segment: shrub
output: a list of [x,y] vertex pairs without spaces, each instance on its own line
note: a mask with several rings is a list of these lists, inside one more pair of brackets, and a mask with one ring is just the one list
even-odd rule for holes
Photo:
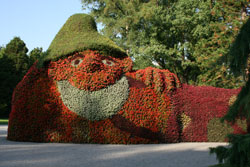
[[210,153],[216,153],[217,158],[219,161],[219,163],[229,167],[250,167],[250,134],[240,135],[239,135],[232,134],[228,136],[230,144],[229,147],[223,147],[223,146],[215,148],[210,148]]

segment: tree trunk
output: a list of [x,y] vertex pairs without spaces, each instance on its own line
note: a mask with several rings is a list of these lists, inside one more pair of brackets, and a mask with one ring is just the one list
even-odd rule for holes
[[250,134],[250,119],[247,119],[247,133]]
[[[126,27],[126,39],[128,35],[128,28],[129,28],[127,24]],[[126,54],[129,55],[129,49],[127,47],[126,52]]]

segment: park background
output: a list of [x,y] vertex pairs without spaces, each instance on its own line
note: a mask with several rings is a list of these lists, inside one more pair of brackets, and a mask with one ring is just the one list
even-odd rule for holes
[[[209,86],[234,89],[244,86],[236,102],[230,110],[236,115],[231,115],[225,119],[233,121],[237,115],[237,107],[244,106],[244,112],[243,116],[249,121],[249,108],[247,108],[249,101],[249,69],[250,65],[249,54],[249,24],[250,5],[248,0],[222,0],[218,1],[212,0],[207,1],[195,0],[186,1],[184,0],[137,0],[133,1],[125,0],[88,0],[74,1],[78,7],[73,7],[73,3],[69,3],[69,1],[51,2],[44,1],[36,4],[29,0],[21,2],[15,1],[8,2],[4,1],[1,6],[1,10],[3,17],[1,29],[0,68],[0,118],[8,118],[11,108],[11,99],[14,88],[21,80],[33,63],[41,57],[47,54],[46,51],[51,41],[62,24],[69,16],[75,13],[88,13],[94,16],[97,22],[100,33],[110,38],[126,51],[133,61],[135,70],[151,66],[162,69],[167,69],[176,74],[182,83],[199,86]],[[211,151],[217,154],[217,158],[221,161],[225,159],[227,164],[238,164],[245,167],[244,163],[249,164],[249,140],[250,138],[249,133],[241,136],[233,135],[228,139],[232,144],[230,148],[224,148],[224,150],[217,148]],[[46,19],[41,19],[40,16],[46,16]],[[225,152],[229,153],[225,158]],[[15,34],[8,33],[13,31]],[[24,34],[30,34],[29,37]],[[35,43],[38,41],[42,43]]]
[[156,0],[146,1],[107,1],[81,0],[69,1],[65,0],[61,1],[40,1],[34,2],[30,0],[23,1],[3,1],[0,8],[1,14],[3,17],[1,29],[0,54],[0,112],[0,118],[8,118],[11,108],[11,101],[12,93],[16,85],[22,78],[33,63],[40,57],[46,53],[47,48],[59,29],[70,15],[77,13],[89,13],[93,15],[98,23],[98,28],[100,32],[114,41],[128,53],[134,62],[134,69],[141,69],[150,66],[156,67],[162,69],[167,69],[176,74],[182,83],[197,85],[211,86],[225,88],[238,88],[244,85],[247,79],[246,71],[242,70],[235,75],[230,68],[230,59],[228,53],[231,45],[243,25],[249,17],[250,6],[248,1],[203,1],[197,0],[187,1],[183,0],[173,1]]

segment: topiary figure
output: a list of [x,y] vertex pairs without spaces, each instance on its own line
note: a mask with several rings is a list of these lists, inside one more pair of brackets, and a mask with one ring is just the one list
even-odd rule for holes
[[[221,102],[224,107],[214,107],[216,98],[211,98],[212,102],[202,100],[199,102],[207,102],[206,107],[213,108],[213,113],[209,118],[201,103],[197,104],[197,101],[188,100],[189,97],[203,99],[217,93],[220,88],[212,89],[208,95],[205,89],[198,87],[194,88],[184,85],[182,87],[176,75],[166,70],[162,70],[150,67],[142,70],[132,71],[132,61],[121,48],[104,36],[98,34],[95,22],[91,16],[83,14],[77,14],[70,17],[58,33],[48,49],[48,53],[32,66],[21,82],[17,86],[14,92],[12,102],[12,109],[9,120],[8,139],[18,141],[55,142],[98,143],[118,143],[116,144],[173,142],[186,141],[208,141],[206,126],[214,127],[208,124],[211,119],[223,116],[226,112],[229,99],[232,95],[237,94],[237,90],[228,90],[220,89],[219,93],[225,92]],[[203,90],[203,94],[199,94],[199,90]],[[192,96],[192,92],[198,92]]]

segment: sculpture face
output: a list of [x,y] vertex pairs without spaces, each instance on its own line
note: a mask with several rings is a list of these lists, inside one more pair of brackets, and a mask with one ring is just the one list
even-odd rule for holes
[[124,59],[115,58],[110,56],[103,56],[93,51],[84,51],[86,52],[77,53],[67,58],[58,60],[57,62],[50,62],[48,72],[50,77],[52,77],[55,81],[62,100],[65,106],[71,111],[78,114],[78,115],[93,121],[96,120],[102,120],[110,117],[118,112],[121,108],[127,99],[129,94],[129,86],[127,78],[123,76],[124,70],[124,62],[129,59],[122,60]]

